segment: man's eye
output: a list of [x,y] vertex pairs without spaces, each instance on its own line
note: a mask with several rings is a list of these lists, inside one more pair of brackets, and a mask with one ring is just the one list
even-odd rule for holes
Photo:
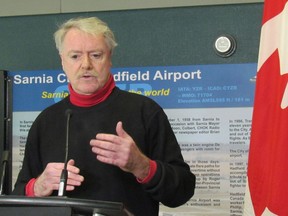
[[76,55],[71,55],[70,58],[75,59],[76,59],[80,56]]
[[92,54],[92,57],[95,59],[97,59],[101,58],[102,54],[100,53],[96,53]]

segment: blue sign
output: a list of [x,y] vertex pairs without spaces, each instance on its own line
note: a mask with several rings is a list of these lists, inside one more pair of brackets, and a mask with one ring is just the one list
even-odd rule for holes
[[[165,109],[174,108],[201,108],[224,107],[252,107],[254,102],[254,97],[255,81],[252,79],[256,76],[257,66],[254,62],[250,64],[225,64],[205,65],[146,67],[124,68],[113,68],[112,72],[117,86],[121,89],[138,94],[144,95],[153,99],[161,106]],[[42,70],[38,71],[29,71],[9,72],[8,75],[13,79],[13,111],[40,111],[48,106],[61,100],[69,94],[67,86],[68,82],[66,75],[62,70]]]

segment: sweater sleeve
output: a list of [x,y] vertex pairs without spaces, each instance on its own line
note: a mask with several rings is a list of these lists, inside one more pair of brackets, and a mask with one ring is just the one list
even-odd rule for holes
[[194,174],[190,170],[189,164],[185,163],[182,155],[181,150],[167,117],[164,111],[160,110],[151,116],[149,124],[149,135],[150,155],[151,159],[156,161],[157,165],[157,169],[154,177],[146,184],[142,186],[152,195],[154,199],[169,207],[176,207],[185,203],[194,195],[195,183],[196,179]]

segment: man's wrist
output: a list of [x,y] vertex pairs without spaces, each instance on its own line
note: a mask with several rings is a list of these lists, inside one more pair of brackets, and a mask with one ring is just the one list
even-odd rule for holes
[[137,178],[137,181],[142,184],[148,183],[154,176],[157,170],[157,165],[156,161],[152,160],[149,160],[149,168],[148,175],[144,178],[143,179]]

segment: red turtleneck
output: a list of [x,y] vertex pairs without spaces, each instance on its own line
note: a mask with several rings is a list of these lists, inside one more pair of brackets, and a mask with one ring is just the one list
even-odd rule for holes
[[112,74],[111,74],[107,82],[102,89],[99,90],[93,94],[89,95],[83,95],[78,93],[74,91],[70,83],[68,85],[69,90],[70,94],[70,102],[74,105],[82,107],[88,107],[93,106],[105,100],[111,93],[115,86],[115,82]]

